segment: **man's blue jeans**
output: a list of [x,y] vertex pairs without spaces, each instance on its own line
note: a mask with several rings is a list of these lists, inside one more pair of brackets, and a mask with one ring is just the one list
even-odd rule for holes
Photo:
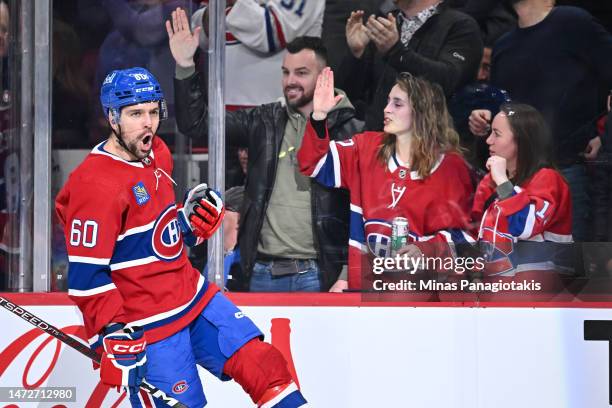
[[321,283],[320,270],[318,264],[315,260],[295,260],[299,272],[285,275],[272,275],[272,269],[275,261],[256,261],[250,279],[250,292],[319,292],[321,289]]

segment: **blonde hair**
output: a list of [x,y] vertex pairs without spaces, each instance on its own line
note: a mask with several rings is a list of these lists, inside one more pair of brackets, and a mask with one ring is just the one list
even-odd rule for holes
[[[453,126],[452,119],[448,111],[444,94],[440,86],[421,78],[415,77],[408,73],[401,73],[395,84],[406,93],[412,110],[412,123],[411,170],[416,171],[421,178],[429,176],[440,154],[450,152],[461,154],[462,150],[459,146],[459,137]],[[385,166],[395,151],[396,135],[385,133],[383,137],[383,141],[378,150],[377,159]]]

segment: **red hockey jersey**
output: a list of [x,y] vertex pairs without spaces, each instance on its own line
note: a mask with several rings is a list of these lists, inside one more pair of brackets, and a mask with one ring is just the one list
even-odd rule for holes
[[168,148],[160,138],[155,137],[152,152],[146,163],[126,161],[103,150],[106,141],[96,146],[69,178],[56,198],[56,210],[64,226],[69,263],[68,284],[70,298],[77,304],[83,315],[85,327],[90,343],[95,342],[101,329],[110,322],[121,322],[144,327],[149,343],[163,339],[183,328],[197,316],[217,290],[215,285],[210,283],[190,264],[183,246],[183,241],[176,217],[177,210],[171,174],[173,166],[172,158]]
[[391,256],[392,221],[396,217],[407,217],[409,225],[409,240],[415,242],[441,243],[430,245],[418,245],[426,256],[436,256],[431,251],[438,247],[453,248],[445,243],[465,243],[474,241],[467,231],[473,187],[468,166],[459,154],[447,153],[440,156],[430,175],[423,179],[393,155],[385,166],[376,158],[384,134],[377,132],[368,132],[356,135],[350,140],[330,142],[328,133],[324,139],[319,138],[309,121],[302,144],[297,156],[302,173],[314,178],[324,186],[350,189],[351,211],[349,249],[349,287],[353,289],[360,288],[360,279],[371,271],[363,270],[369,263],[364,258]]
[[[475,196],[471,218],[480,225],[478,235],[482,250],[486,258],[485,270],[486,276],[513,276],[517,273],[529,271],[558,271],[567,267],[571,260],[571,248],[564,244],[572,243],[572,213],[569,187],[561,175],[553,169],[545,168],[535,173],[533,177],[521,186],[515,186],[512,196],[500,201],[495,195],[495,185],[489,173],[480,183]],[[532,241],[530,244],[519,241]]]

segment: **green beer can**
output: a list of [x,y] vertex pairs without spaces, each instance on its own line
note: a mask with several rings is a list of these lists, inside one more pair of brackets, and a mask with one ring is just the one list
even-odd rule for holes
[[408,241],[409,229],[409,223],[407,218],[401,217],[395,217],[392,222],[392,237],[391,241],[392,247],[392,255],[394,255],[402,248],[407,245]]

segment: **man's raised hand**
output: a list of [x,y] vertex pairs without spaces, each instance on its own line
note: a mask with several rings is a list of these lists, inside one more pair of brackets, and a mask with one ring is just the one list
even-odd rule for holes
[[334,79],[333,72],[328,66],[322,70],[317,79],[316,85],[313,98],[313,119],[318,120],[322,120],[326,118],[328,113],[332,110],[343,97],[343,95],[334,95]]
[[370,41],[366,28],[363,23],[364,10],[358,10],[353,12],[352,11],[347,21],[345,29],[345,34],[347,39],[347,43],[353,55],[357,58],[361,58],[366,47]]
[[186,13],[182,8],[179,7],[171,13],[171,20],[166,20],[166,27],[169,39],[169,46],[172,54],[177,64],[182,67],[191,67],[195,65],[193,58],[199,44],[199,35],[202,27],[196,27],[192,33],[190,29],[190,25]]

